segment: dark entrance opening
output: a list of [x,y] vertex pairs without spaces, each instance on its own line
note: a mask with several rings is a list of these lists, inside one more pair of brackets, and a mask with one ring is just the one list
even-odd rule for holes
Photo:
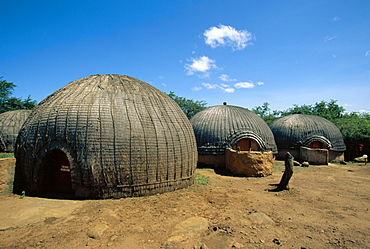
[[309,148],[316,149],[324,149],[326,148],[325,144],[319,141],[314,141],[310,143]]
[[42,191],[45,197],[58,198],[74,198],[74,192],[72,188],[71,174],[71,170],[69,161],[67,156],[61,149],[55,149],[48,152],[43,160],[41,170],[41,177]]

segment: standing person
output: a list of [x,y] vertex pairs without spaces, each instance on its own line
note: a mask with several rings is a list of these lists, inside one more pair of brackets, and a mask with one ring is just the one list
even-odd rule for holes
[[368,156],[365,154],[364,153],[363,157],[365,161],[365,165],[366,165],[368,160]]

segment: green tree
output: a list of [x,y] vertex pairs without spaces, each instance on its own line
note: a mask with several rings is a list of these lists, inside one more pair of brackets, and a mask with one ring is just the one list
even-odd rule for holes
[[6,82],[8,81],[1,79],[4,77],[0,77],[0,113],[2,113],[8,111],[16,110],[21,109],[32,109],[37,103],[36,101],[31,99],[29,95],[28,98],[23,100],[19,98],[15,97],[11,97],[11,95],[16,85],[11,82]]
[[12,94],[14,87],[16,87],[16,85],[11,82],[7,82],[6,80],[3,80],[3,77],[0,77],[0,101],[2,101],[7,98]]
[[291,108],[285,111],[280,112],[282,116],[286,116],[294,114],[306,114],[319,116],[327,119],[331,121],[332,121],[343,116],[345,109],[337,104],[337,100],[330,100],[329,102],[323,101],[315,103],[315,105],[306,105],[298,106],[300,105],[295,105]]
[[197,113],[205,109],[207,104],[206,102],[202,100],[200,101],[196,101],[182,97],[178,96],[172,91],[170,91],[167,95],[171,98],[177,103],[188,118],[189,119],[190,119]]
[[279,112],[277,111],[271,111],[270,107],[268,102],[265,102],[261,105],[263,106],[257,106],[253,108],[252,107],[252,111],[261,117],[266,123],[270,123],[271,122],[279,116]]
[[328,102],[324,101],[318,102],[313,105],[293,105],[293,107],[283,111],[272,111],[269,107],[269,103],[266,102],[261,106],[254,107],[252,110],[261,117],[268,123],[277,118],[282,116],[286,116],[296,114],[306,114],[319,116],[327,119],[334,123],[339,128],[342,133],[344,138],[353,139],[357,140],[360,139],[370,139],[370,114],[348,113],[345,112],[345,108],[337,104],[337,100],[331,100]]
[[333,123],[338,127],[342,134],[345,139],[364,140],[369,140],[370,138],[370,114],[361,114],[354,112],[352,113],[345,114],[338,118],[333,120]]

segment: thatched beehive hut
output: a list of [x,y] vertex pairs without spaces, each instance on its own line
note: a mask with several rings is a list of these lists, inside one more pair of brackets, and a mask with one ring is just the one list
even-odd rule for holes
[[[231,106],[224,103],[224,105],[210,107],[194,115],[190,121],[193,127],[197,143],[198,153],[198,166],[209,166],[219,168],[225,167],[237,174],[246,175],[258,175],[258,172],[250,173],[242,172],[234,168],[238,167],[238,160],[232,158],[227,155],[234,155],[237,157],[242,154],[244,164],[249,164],[248,167],[252,167],[253,162],[245,162],[246,155],[252,156],[253,152],[257,152],[253,154],[263,157],[267,156],[272,163],[273,153],[277,153],[277,149],[272,132],[262,118],[256,114],[244,108],[235,106]],[[256,162],[262,162],[263,160],[252,159]]]
[[119,75],[94,75],[74,81],[49,96],[37,105],[21,130],[16,144],[16,168],[14,189],[17,194],[24,190],[28,195],[87,198],[104,198],[147,195],[169,191],[193,184],[197,158],[195,137],[190,122],[177,104],[165,94],[148,84],[132,77]]
[[5,112],[0,114],[0,152],[14,152],[14,150],[18,133],[22,126],[25,121],[30,114],[32,110],[14,110],[16,111],[11,111]]
[[277,158],[282,160],[288,151],[299,161],[307,161],[311,164],[326,164],[331,161],[344,161],[344,152],[346,149],[341,132],[339,130],[333,123],[326,119],[315,115],[295,114],[294,115],[286,116],[273,121],[269,125],[274,135],[277,146],[278,146],[278,152]]

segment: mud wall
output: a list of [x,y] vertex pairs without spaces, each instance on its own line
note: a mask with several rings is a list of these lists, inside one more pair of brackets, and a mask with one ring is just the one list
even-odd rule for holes
[[343,162],[345,160],[344,156],[344,152],[334,151],[329,151],[329,162]]
[[[288,152],[292,154],[295,160],[302,162],[303,161],[307,161],[312,164],[314,164],[310,162],[318,162],[317,164],[321,164],[322,161],[324,165],[328,164],[326,161],[325,156],[320,156],[321,153],[325,154],[325,152],[318,152],[319,153],[314,152],[318,150],[319,149],[309,149],[312,151],[308,152],[307,151],[308,147],[303,147],[306,149],[299,149],[301,150],[295,149],[279,149],[279,151],[277,155],[276,154],[276,159],[280,160],[284,160],[285,158],[285,154]],[[332,151],[328,150],[328,162],[339,162],[344,161],[344,152],[336,151]],[[318,157],[323,157],[322,159],[318,159]],[[327,149],[323,149],[324,151]]]
[[285,156],[288,151],[295,159],[296,160],[298,160],[300,156],[300,151],[297,149],[286,149],[284,148],[280,149],[279,147],[278,152],[277,156],[276,154],[276,159],[281,160],[285,160]]
[[306,147],[301,147],[300,150],[301,157],[302,161],[306,161],[313,165],[327,165],[329,161],[329,151],[326,149],[313,149]]
[[266,176],[272,174],[272,170],[275,160],[272,152],[243,151],[238,151],[228,148],[226,150],[226,168],[232,173],[236,175],[247,176]]

